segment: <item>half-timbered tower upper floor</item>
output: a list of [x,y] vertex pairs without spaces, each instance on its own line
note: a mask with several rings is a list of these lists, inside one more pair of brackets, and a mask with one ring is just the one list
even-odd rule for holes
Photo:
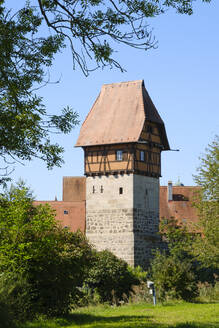
[[84,170],[86,176],[132,173],[154,177],[160,177],[161,173],[161,161],[160,156],[162,150],[168,150],[169,146],[167,138],[164,124],[145,88],[143,80],[135,81],[103,85],[100,93],[82,126],[76,146],[81,146],[84,150]]

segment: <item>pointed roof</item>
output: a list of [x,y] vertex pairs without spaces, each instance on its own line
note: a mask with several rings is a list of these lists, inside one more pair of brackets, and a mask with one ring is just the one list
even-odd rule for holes
[[136,142],[139,140],[145,121],[150,121],[158,124],[160,128],[164,149],[168,150],[169,146],[165,130],[164,124],[145,88],[143,79],[134,81],[124,82],[103,85],[101,91],[94,104],[87,116],[81,128],[79,137],[75,146],[89,146],[111,144]]

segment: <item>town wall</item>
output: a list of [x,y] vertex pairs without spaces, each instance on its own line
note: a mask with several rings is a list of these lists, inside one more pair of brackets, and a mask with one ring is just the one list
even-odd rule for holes
[[79,230],[84,233],[85,233],[85,222],[86,218],[85,211],[85,201],[77,201],[73,202],[61,201],[34,201],[34,206],[49,204],[55,211],[57,221],[64,227],[68,228],[71,231],[75,231]]

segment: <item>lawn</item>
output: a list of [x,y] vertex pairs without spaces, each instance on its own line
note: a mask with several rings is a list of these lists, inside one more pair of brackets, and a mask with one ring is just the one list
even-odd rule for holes
[[172,327],[179,328],[219,328],[219,303],[215,304],[203,304],[180,303],[176,304],[157,305],[156,307],[149,304],[143,304],[127,305],[119,307],[101,306],[78,309],[68,316],[64,318],[60,318],[49,320],[41,320],[20,325],[19,328],[74,328],[78,327],[85,328],[114,328],[118,327],[123,328],[168,328]]

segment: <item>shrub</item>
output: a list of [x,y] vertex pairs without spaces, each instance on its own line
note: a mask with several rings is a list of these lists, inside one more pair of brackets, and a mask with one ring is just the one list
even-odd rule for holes
[[152,301],[152,295],[150,295],[149,290],[147,286],[147,283],[143,281],[141,281],[139,285],[136,285],[132,286],[132,291],[130,292],[129,301],[133,303],[139,303],[144,302],[151,303]]
[[170,255],[157,251],[151,265],[151,269],[152,279],[155,283],[156,288],[158,297],[162,300],[169,299],[182,299],[188,301],[193,300],[197,295],[197,286],[194,273],[192,267],[191,261],[187,259],[180,259],[180,258],[170,254]]
[[101,303],[101,298],[96,288],[94,289],[93,289],[86,284],[82,284],[84,285],[82,287],[78,287],[76,293],[75,293],[72,306],[74,307],[72,308],[83,307],[90,305],[97,305]]
[[7,304],[4,303],[1,299],[1,294],[0,297],[0,328],[13,328],[14,326],[13,320],[12,318],[10,309]]
[[156,251],[154,258],[151,264],[151,278],[155,283],[158,297],[162,300],[169,299],[184,299],[182,300],[190,301],[196,297],[197,293],[197,274],[199,266],[191,254],[191,249],[195,236],[188,231],[187,227],[179,224],[174,218],[170,218],[169,220],[161,222],[160,231],[166,250],[164,251]]
[[219,280],[217,280],[213,285],[213,283],[211,284],[207,282],[202,283],[200,282],[199,281],[198,286],[199,298],[198,296],[199,301],[207,302],[211,302],[213,301],[218,302],[219,300]]
[[145,282],[147,279],[148,274],[145,270],[144,272],[143,270],[140,266],[134,267],[128,266],[128,270],[136,279],[137,280],[142,281],[140,282]]
[[85,282],[93,291],[95,290],[100,296],[100,300],[103,302],[117,303],[128,296],[131,290],[132,285],[140,283],[139,279],[129,270],[126,262],[118,258],[108,250],[106,250],[99,252],[95,252],[95,256],[93,264],[91,268],[88,273],[88,277],[86,278]]
[[54,212],[48,205],[35,207],[33,205],[29,190],[22,186],[19,188],[12,188],[10,192],[0,197],[0,229],[1,233],[0,244],[0,272],[2,281],[6,281],[5,277],[7,276],[7,289],[2,283],[2,295],[7,295],[6,299],[9,306],[18,317],[32,317],[37,314],[56,315],[64,314],[69,310],[78,286],[82,286],[87,271],[92,258],[92,250],[84,235],[81,232],[73,233],[57,225]]
[[0,299],[2,304],[4,304],[5,313],[7,312],[8,316],[12,320],[23,320],[31,316],[32,309],[31,306],[31,286],[27,282],[25,278],[20,275],[16,273],[8,272],[4,272],[0,278]]

